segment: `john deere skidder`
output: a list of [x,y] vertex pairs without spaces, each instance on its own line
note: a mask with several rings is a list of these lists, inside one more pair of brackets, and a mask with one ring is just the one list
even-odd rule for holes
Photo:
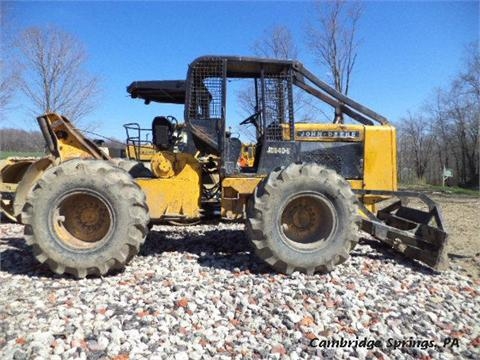
[[[277,270],[288,274],[298,271],[310,274],[328,271],[346,260],[357,242],[359,230],[363,230],[407,255],[439,270],[446,266],[445,255],[446,236],[439,208],[425,195],[397,191],[396,131],[385,118],[337,92],[295,61],[221,56],[205,56],[197,59],[189,66],[186,80],[133,82],[127,89],[132,97],[161,103],[184,104],[184,124],[169,116],[158,116],[152,122],[149,163],[111,158],[85,137],[63,116],[51,113],[39,117],[38,121],[51,155],[26,165],[6,164],[2,170],[3,212],[25,224],[25,237],[38,261],[47,263],[55,273],[70,273],[77,277],[107,274],[110,270],[122,268],[137,254],[146,237],[150,223],[166,221],[187,224],[216,216],[223,219],[245,221],[247,237],[255,249],[256,255]],[[235,79],[250,79],[254,95],[254,110],[239,124],[256,128],[252,166],[239,166],[242,144],[226,127],[228,85]],[[327,123],[296,121],[294,88],[332,106],[332,119]],[[140,126],[127,124],[129,150],[137,152],[141,161],[142,141]],[[401,199],[415,196],[425,203],[423,211],[406,207]],[[400,198],[378,212],[375,204],[388,198]]]

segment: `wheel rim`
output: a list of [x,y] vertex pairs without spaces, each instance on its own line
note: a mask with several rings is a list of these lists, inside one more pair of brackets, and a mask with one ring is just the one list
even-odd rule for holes
[[323,195],[315,193],[301,193],[290,198],[280,212],[281,215],[279,219],[281,232],[287,244],[301,250],[308,250],[317,249],[325,245],[335,232],[337,226],[336,211],[331,201]]
[[58,238],[63,244],[76,249],[91,249],[97,247],[105,242],[113,227],[114,220],[112,210],[104,198],[95,192],[90,190],[83,190],[69,193],[61,197],[52,209],[53,212],[50,217],[52,221],[53,229]]

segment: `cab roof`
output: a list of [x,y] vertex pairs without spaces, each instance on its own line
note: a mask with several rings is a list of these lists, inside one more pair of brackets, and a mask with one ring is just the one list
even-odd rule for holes
[[191,68],[202,63],[220,61],[227,61],[226,72],[226,76],[230,78],[253,78],[261,76],[262,71],[270,75],[280,74],[285,71],[285,69],[291,68],[298,69],[304,67],[301,63],[295,60],[283,59],[262,58],[258,57],[228,56],[207,55],[199,57],[193,61],[189,68]]
[[185,100],[186,84],[185,80],[162,80],[160,81],[134,81],[127,87],[127,91],[131,96],[133,98],[139,98],[144,99],[147,104],[151,101],[166,103],[184,104]]

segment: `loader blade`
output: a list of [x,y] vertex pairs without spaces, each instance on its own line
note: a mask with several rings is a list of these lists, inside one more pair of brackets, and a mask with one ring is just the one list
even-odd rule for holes
[[[409,258],[415,259],[429,266],[437,271],[442,271],[448,269],[448,260],[446,254],[446,248],[448,236],[445,230],[442,217],[440,210],[435,202],[423,194],[411,192],[376,192],[371,191],[370,194],[393,196],[399,197],[400,200],[378,211],[376,216],[370,212],[361,204],[362,211],[368,212],[368,219],[362,219],[362,229],[376,238],[389,245]],[[429,210],[425,211],[412,208],[405,206],[402,199],[415,197],[423,202],[428,206]]]

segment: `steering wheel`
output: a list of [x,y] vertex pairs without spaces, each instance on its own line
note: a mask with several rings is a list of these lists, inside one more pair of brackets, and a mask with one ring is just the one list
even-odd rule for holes
[[259,110],[242,121],[241,120],[240,125],[245,125],[250,123],[254,125],[257,129],[258,128],[258,124],[257,119],[261,112],[260,110]]
[[175,123],[175,127],[179,126],[178,125],[178,121],[174,116],[168,115],[170,116],[166,116],[166,117],[171,123]]

